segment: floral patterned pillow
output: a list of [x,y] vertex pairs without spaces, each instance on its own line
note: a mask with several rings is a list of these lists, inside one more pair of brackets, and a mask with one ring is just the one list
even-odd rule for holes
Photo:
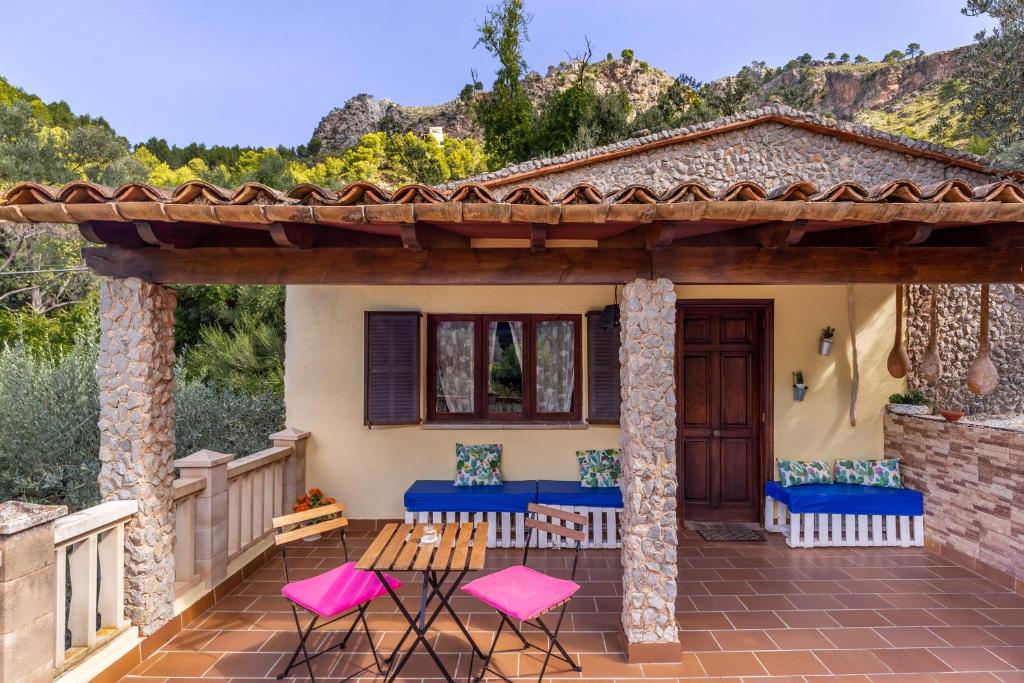
[[601,449],[599,450],[584,450],[576,452],[579,468],[581,487],[614,487],[620,484],[622,473],[622,467],[619,449]]
[[779,473],[779,482],[784,487],[800,485],[809,483],[806,468],[803,462],[798,461],[778,460],[777,462]]
[[903,483],[899,465],[900,463],[899,459],[884,459],[869,462],[871,466],[870,477],[866,483],[871,486],[895,488],[903,488]]
[[778,460],[779,482],[784,487],[812,484],[832,484],[831,471],[826,461],[814,461],[804,462],[800,461]]
[[832,469],[827,461],[821,460],[817,461],[807,461],[803,463],[806,471],[808,481],[805,483],[812,484],[833,484]]
[[838,483],[857,484],[867,485],[872,471],[871,461],[866,459],[856,460],[844,460],[835,461],[835,480]]
[[489,444],[467,445],[456,443],[456,472],[454,480],[454,486],[502,485],[501,466],[502,444]]

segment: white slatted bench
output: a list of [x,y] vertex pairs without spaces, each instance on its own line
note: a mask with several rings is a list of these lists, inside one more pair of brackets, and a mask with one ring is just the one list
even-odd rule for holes
[[789,547],[851,546],[922,546],[924,541],[923,495],[915,490],[875,487],[852,484],[819,484],[789,487],[783,487],[773,480],[765,485],[765,529],[770,532],[784,533]]
[[[618,519],[622,506],[620,489],[590,489],[580,486],[578,482],[556,481],[507,481],[499,486],[456,487],[448,480],[418,480],[405,492],[405,522],[412,523],[488,522],[488,547],[525,548],[526,534],[524,519],[527,503],[536,502],[585,515],[588,519],[587,538],[581,546],[587,548],[621,548]],[[538,531],[532,535],[531,547],[548,548],[565,547],[565,538]]]

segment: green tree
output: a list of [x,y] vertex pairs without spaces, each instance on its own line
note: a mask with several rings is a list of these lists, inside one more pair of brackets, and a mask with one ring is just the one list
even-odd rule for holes
[[840,55],[839,60],[839,64],[847,64],[850,62],[851,58],[850,54],[847,52],[845,52]]
[[93,124],[72,128],[67,135],[64,154],[68,167],[77,174],[91,181],[98,182],[108,166],[129,156],[129,147],[126,139],[118,136],[109,128]]
[[990,154],[1011,166],[1024,167],[1024,90],[1021,86],[1024,81],[1024,6],[1024,0],[968,0],[962,12],[970,16],[987,14],[998,21],[998,26],[990,32],[982,31],[977,34],[975,47],[963,61],[964,72],[962,77],[964,85],[962,101],[955,109],[965,117],[968,128],[974,135],[990,144]]
[[491,92],[484,94],[476,103],[477,120],[484,132],[485,148],[492,166],[496,167],[528,158],[535,116],[534,109],[522,81],[528,67],[522,54],[522,45],[528,38],[528,27],[531,17],[524,9],[522,0],[503,0],[498,7],[488,10],[485,21],[477,27],[479,36],[476,45],[481,45],[498,60],[499,66]]
[[904,60],[906,56],[904,52],[898,49],[894,49],[884,55],[882,61],[888,63],[892,63],[899,62]]
[[830,52],[824,57],[825,61],[829,63],[833,63],[837,60],[837,56],[835,52]]
[[18,99],[7,104],[0,104],[0,187],[22,180],[34,180],[45,183],[60,184],[74,179],[75,174],[67,165],[61,153],[63,132],[59,129],[45,129],[37,121],[30,103]]
[[859,54],[854,58],[854,62],[858,64],[868,63],[870,60],[865,56],[861,54]]
[[632,49],[626,48],[621,51],[621,56],[622,60],[628,63],[632,62],[635,58],[635,54]]
[[907,57],[911,59],[916,59],[924,55],[924,51],[919,43],[915,42],[910,42],[904,52]]

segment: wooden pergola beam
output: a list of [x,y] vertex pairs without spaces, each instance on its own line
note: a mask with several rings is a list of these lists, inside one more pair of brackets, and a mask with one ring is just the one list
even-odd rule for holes
[[978,283],[989,282],[1024,283],[1024,248],[993,249],[981,247],[916,247],[892,250],[858,247],[765,249],[758,247],[701,246],[671,246],[651,251],[631,248],[610,249],[568,248],[536,252],[526,249],[449,249],[414,251],[398,247],[362,249],[316,248],[300,251],[286,248],[250,248],[171,250],[156,249],[90,248],[83,250],[88,265],[101,275],[120,277],[133,276],[160,283],[304,284],[548,284],[619,284],[636,278],[665,277],[679,284],[835,284],[858,283]]

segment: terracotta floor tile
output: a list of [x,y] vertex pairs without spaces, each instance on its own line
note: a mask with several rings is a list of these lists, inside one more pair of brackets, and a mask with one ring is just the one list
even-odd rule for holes
[[276,632],[270,631],[223,631],[203,645],[202,650],[208,652],[255,652],[261,649],[262,645],[268,641]]
[[950,609],[940,608],[928,610],[944,624],[952,626],[983,625],[995,625],[995,623],[979,611],[974,609],[966,609],[954,608]]
[[683,653],[679,664],[643,664],[642,668],[645,679],[665,678],[672,679],[687,677],[702,678],[705,674],[696,654]]
[[931,613],[923,609],[916,609],[904,608],[902,609],[877,609],[878,613],[893,625],[898,626],[920,626],[943,625],[941,621]]
[[926,627],[911,626],[883,627],[875,628],[874,631],[894,647],[944,647],[947,643],[933,631]]
[[1024,608],[1002,608],[1000,609],[981,609],[978,611],[997,624],[1005,626],[1024,626]]
[[725,629],[733,628],[732,624],[723,612],[709,612],[707,613],[683,613],[677,614],[678,627],[682,630],[702,630]]
[[955,671],[962,672],[996,671],[1015,668],[985,648],[977,647],[948,647],[946,648],[932,648],[928,650]]
[[740,652],[718,653],[706,652],[697,654],[698,659],[706,674],[711,677],[718,676],[765,676],[767,672],[752,652]]
[[807,650],[832,648],[833,644],[817,629],[773,629],[766,632],[779,648],[785,650]]
[[874,653],[868,650],[817,650],[813,652],[823,664],[834,674],[864,674],[885,673],[891,671]]
[[756,652],[755,654],[763,666],[767,669],[768,673],[774,676],[783,675],[804,675],[829,673],[829,669],[813,654],[807,651],[789,651],[785,652],[777,651],[775,652]]
[[739,596],[739,600],[746,609],[751,611],[762,610],[792,610],[796,608],[787,596],[781,595],[756,595],[752,596]]
[[986,649],[995,654],[1013,666],[1018,669],[1024,670],[1024,647],[1019,647],[1015,646],[1005,647],[990,647]]
[[860,627],[856,628],[827,628],[819,630],[837,649],[873,649],[890,647],[890,643],[877,633],[874,629]]
[[725,631],[713,631],[712,635],[724,651],[759,650],[767,650],[778,649],[774,642],[764,630],[727,630]]
[[880,613],[873,610],[838,610],[831,613],[832,618],[842,626],[847,627],[864,627],[887,626],[891,623],[883,617]]
[[993,629],[999,627],[959,626],[934,626],[929,629],[951,646],[982,646],[1004,644],[1002,640],[993,634]]
[[741,600],[740,596],[730,595],[696,595],[690,597],[696,610],[700,612],[714,612],[731,611],[749,609]]
[[918,648],[906,649],[877,650],[874,654],[879,658],[895,673],[924,673],[949,671],[953,669],[927,650]]
[[809,611],[781,611],[776,614],[784,623],[787,627],[794,628],[809,628],[832,627],[837,626],[838,622],[831,616],[829,612],[817,610]]
[[744,612],[726,612],[725,615],[734,628],[739,629],[754,629],[777,628],[782,627],[784,623],[775,612],[769,611],[746,611]]
[[984,630],[1006,645],[1024,646],[1024,627],[989,627]]
[[165,676],[169,677],[196,676],[201,676],[209,670],[216,662],[220,655],[200,653],[168,652],[158,654],[148,662],[143,662],[139,669],[132,672],[149,676]]
[[721,647],[718,642],[712,635],[710,631],[680,631],[679,636],[681,647],[684,652],[718,651]]

